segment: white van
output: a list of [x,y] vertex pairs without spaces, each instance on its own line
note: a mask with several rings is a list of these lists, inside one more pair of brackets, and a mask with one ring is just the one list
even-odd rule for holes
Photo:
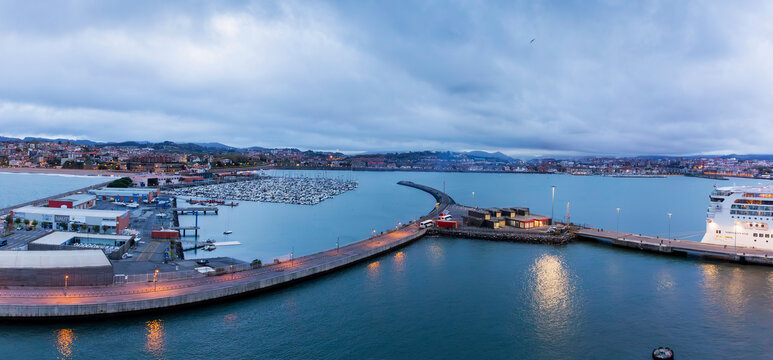
[[429,228],[434,226],[434,222],[431,220],[424,220],[426,221],[422,221],[419,225],[420,228]]
[[452,216],[449,214],[442,214],[439,217],[440,220],[448,221],[452,220]]

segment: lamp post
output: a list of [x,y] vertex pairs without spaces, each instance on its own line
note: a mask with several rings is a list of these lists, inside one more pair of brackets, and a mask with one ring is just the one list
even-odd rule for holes
[[552,191],[551,210],[551,225],[553,222],[554,214],[554,210],[555,192],[556,187],[554,184],[552,187],[551,185]]
[[69,275],[65,275],[65,282],[64,295],[67,296],[67,290]]
[[291,266],[295,265],[294,264],[294,247],[291,247],[291,255],[290,253],[291,261]]
[[340,253],[339,248],[340,237],[341,236],[337,237],[336,246],[336,252],[339,253]]
[[158,290],[157,289],[157,276],[159,272],[159,270],[155,268],[153,280],[154,286],[154,291]]
[[616,232],[620,233],[619,232],[620,213],[620,210],[622,210],[618,207],[617,209],[616,207],[617,213],[617,221]]
[[671,239],[671,221],[672,213],[668,213],[668,238]]

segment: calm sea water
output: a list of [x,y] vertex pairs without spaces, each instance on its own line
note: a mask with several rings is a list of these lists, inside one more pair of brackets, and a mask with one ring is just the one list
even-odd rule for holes
[[62,175],[14,173],[6,173],[0,172],[0,208],[2,208],[29,201],[54,195],[107,181],[107,177],[93,176],[80,176]]
[[[773,329],[773,271],[768,268],[667,257],[585,243],[559,247],[429,237],[390,254],[318,279],[246,299],[170,313],[86,322],[0,325],[0,352],[3,358],[110,358],[121,359],[166,358],[292,358],[296,359],[389,358],[647,359],[652,348],[663,344],[674,348],[679,359],[725,358],[752,359],[766,358],[773,343],[770,334]],[[435,203],[429,195],[394,184],[403,178],[446,189],[458,202],[486,206],[530,205],[534,212],[551,213],[551,185],[557,185],[555,215],[563,218],[569,200],[572,220],[610,228],[617,226],[617,207],[621,207],[619,227],[625,231],[668,235],[668,212],[672,213],[671,233],[689,236],[702,231],[707,194],[715,183],[709,180],[684,178],[644,179],[525,175],[412,173],[331,173],[327,176],[355,176],[361,188],[316,206],[242,203],[233,213],[198,219],[214,238],[226,226],[235,232],[231,237],[244,245],[219,248],[210,255],[228,255],[246,259],[279,256],[294,248],[297,255],[333,247],[338,236],[348,242],[427,212]]]

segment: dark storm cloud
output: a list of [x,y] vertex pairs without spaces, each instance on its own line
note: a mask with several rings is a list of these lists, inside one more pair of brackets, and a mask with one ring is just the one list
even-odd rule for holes
[[4,135],[70,136],[106,140],[218,141],[237,146],[259,145],[359,151],[410,150],[414,149],[499,150],[518,155],[583,154],[627,154],[770,153],[773,72],[767,64],[773,52],[773,28],[767,20],[773,12],[767,2],[559,2],[445,2],[423,1],[401,2],[117,2],[77,1],[51,4],[0,2],[0,117]]

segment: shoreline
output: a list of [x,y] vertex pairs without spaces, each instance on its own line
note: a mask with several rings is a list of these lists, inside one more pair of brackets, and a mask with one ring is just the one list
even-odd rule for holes
[[116,176],[138,174],[142,174],[140,173],[111,171],[107,170],[92,170],[70,169],[37,168],[21,167],[0,167],[0,173],[27,174],[39,174],[62,175],[98,176]]

